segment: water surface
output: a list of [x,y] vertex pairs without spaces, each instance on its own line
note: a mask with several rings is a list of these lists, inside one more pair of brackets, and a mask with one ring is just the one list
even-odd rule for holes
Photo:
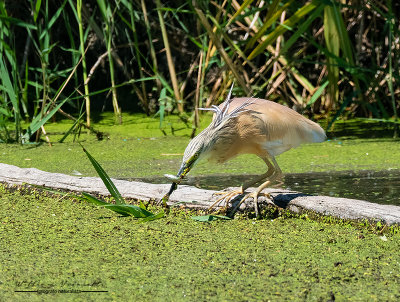
[[[376,203],[387,204],[400,205],[400,170],[391,170],[387,171],[353,171],[331,172],[305,173],[285,174],[284,179],[284,184],[280,187],[313,195],[322,195],[364,200]],[[245,181],[257,175],[208,175],[206,176],[191,176],[183,183],[205,189],[221,190],[227,187],[239,186]],[[142,178],[137,180],[155,183],[168,183],[167,179],[163,177],[157,177],[155,178]]]

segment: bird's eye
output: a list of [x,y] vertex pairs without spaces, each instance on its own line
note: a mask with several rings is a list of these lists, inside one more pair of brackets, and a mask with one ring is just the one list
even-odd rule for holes
[[200,154],[201,153],[197,152],[193,154],[192,157],[188,160],[188,164],[191,165],[197,160]]

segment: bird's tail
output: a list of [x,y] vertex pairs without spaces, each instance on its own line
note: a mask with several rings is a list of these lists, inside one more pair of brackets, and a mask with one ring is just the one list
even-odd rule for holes
[[324,141],[328,138],[327,137],[325,132],[320,125],[316,123],[309,120],[308,121],[308,126],[303,128],[307,134],[305,135],[306,137],[307,142],[314,143],[319,143]]

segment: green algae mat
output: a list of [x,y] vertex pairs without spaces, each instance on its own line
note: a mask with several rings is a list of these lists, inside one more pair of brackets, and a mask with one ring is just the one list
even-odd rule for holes
[[364,226],[340,222],[333,223],[292,216],[288,214],[275,215],[263,220],[241,219],[198,222],[190,218],[193,214],[176,209],[166,218],[140,224],[130,217],[122,217],[105,209],[95,207],[69,197],[47,196],[42,192],[34,192],[21,189],[12,192],[0,186],[0,301],[213,301],[270,301],[295,300],[328,301],[334,298],[338,301],[395,301],[400,299],[400,255],[400,234],[397,229],[381,232]]
[[[194,221],[192,217],[200,214],[175,209],[167,216],[158,220],[141,223],[130,217],[123,217],[106,209],[66,196],[50,195],[45,192],[20,189],[10,189],[0,186],[0,301],[269,301],[301,300],[314,301],[398,301],[400,297],[400,233],[398,227],[389,228],[365,223],[352,223],[325,218],[309,219],[306,215],[296,216],[283,211],[270,212],[262,221],[244,218],[206,222]],[[166,138],[162,136],[156,120],[138,116],[124,116],[124,126],[114,126],[105,117],[95,126],[106,133],[104,141],[97,141],[94,136],[83,133],[79,139],[112,177],[145,177],[176,173],[191,130],[184,127],[176,120],[165,121]],[[332,134],[329,141],[320,144],[306,145],[283,154],[277,159],[285,173],[320,171],[400,169],[400,142],[389,137],[364,139],[359,136],[336,137]],[[4,163],[75,175],[96,176],[95,171],[78,144],[72,141],[72,135],[62,144],[57,142],[70,127],[70,123],[63,121],[46,127],[52,145],[0,145],[0,161]],[[221,166],[203,162],[191,173],[201,175],[216,173],[230,174],[263,172],[263,163],[254,157],[241,157]],[[151,208],[156,214],[161,209]]]
[[[113,115],[107,114],[93,127],[105,133],[103,141],[98,141],[94,135],[89,135],[82,130],[80,137],[69,136],[63,143],[57,143],[71,126],[73,122],[64,120],[46,126],[47,135],[54,146],[50,147],[44,142],[39,145],[32,144],[23,146],[0,144],[0,162],[24,168],[34,167],[49,172],[65,173],[71,175],[96,176],[96,173],[79,146],[75,141],[80,141],[101,164],[111,177],[126,178],[158,176],[165,174],[176,174],[181,163],[183,153],[190,139],[191,128],[186,126],[175,116],[168,117],[164,122],[165,131],[168,135],[164,137],[160,130],[158,120],[139,114],[123,116],[124,125],[114,125]],[[388,137],[386,128],[378,123],[364,123],[356,127],[352,121],[336,125],[338,131],[328,133],[329,140],[323,143],[303,145],[299,147],[288,151],[277,157],[277,161],[284,173],[294,173],[357,170],[372,170],[376,171],[392,169],[400,169],[400,140]],[[243,155],[221,165],[211,164],[206,161],[202,161],[191,171],[189,175],[231,174],[260,174],[265,172],[265,162],[253,155]],[[198,132],[207,126],[212,116],[204,116]],[[365,133],[378,137],[363,138]],[[336,136],[337,133],[348,136]]]

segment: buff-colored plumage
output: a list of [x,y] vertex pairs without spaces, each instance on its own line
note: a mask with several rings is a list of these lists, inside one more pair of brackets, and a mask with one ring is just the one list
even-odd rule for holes
[[[223,162],[237,155],[248,153],[262,156],[267,152],[269,156],[276,156],[303,143],[323,142],[326,138],[324,130],[317,123],[313,122],[287,107],[274,102],[262,99],[250,98],[234,98],[230,103],[228,113],[234,110],[245,102],[252,103],[244,108],[248,110],[239,115],[235,120],[230,123],[231,130],[229,133],[229,138],[231,145],[223,145],[216,142],[213,152],[209,158]],[[223,104],[218,107],[222,108]]]
[[269,186],[272,182],[281,178],[282,172],[274,157],[303,143],[323,142],[326,138],[324,130],[316,123],[304,117],[288,107],[267,100],[255,98],[231,98],[232,87],[226,100],[220,107],[214,106],[208,109],[215,113],[211,124],[192,140],[188,145],[184,153],[181,167],[176,177],[172,177],[174,182],[169,192],[164,196],[163,201],[165,205],[170,195],[176,188],[178,184],[200,158],[204,158],[221,163],[241,154],[254,154],[263,159],[268,169],[264,174],[242,185],[240,189],[229,193],[218,201],[225,200],[227,204],[233,198],[239,194],[243,194],[246,189],[258,182],[264,181],[255,191],[244,196],[234,210],[248,197],[253,197],[256,214],[258,215],[257,197],[263,189]]

